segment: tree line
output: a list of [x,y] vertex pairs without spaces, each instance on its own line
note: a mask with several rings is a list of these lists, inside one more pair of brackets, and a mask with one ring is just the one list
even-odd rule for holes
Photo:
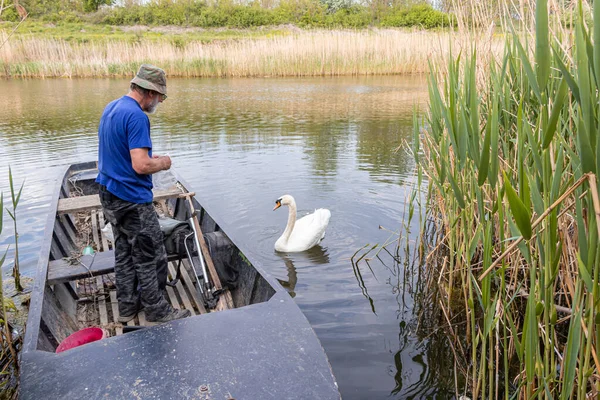
[[29,18],[56,23],[63,22],[74,22],[115,25],[174,25],[209,28],[218,27],[244,28],[290,24],[302,27],[326,28],[411,27],[430,29],[453,24],[452,14],[438,10],[424,0],[372,0],[360,3],[355,0],[258,0],[246,1],[224,0],[15,0],[15,7],[9,4],[0,15],[0,20],[9,21],[19,21],[22,17],[19,12],[19,7],[26,10]]

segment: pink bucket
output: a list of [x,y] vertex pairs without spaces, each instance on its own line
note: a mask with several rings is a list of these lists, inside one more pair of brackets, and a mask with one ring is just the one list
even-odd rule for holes
[[62,341],[56,349],[56,353],[58,353],[89,343],[103,339],[105,336],[105,332],[101,328],[95,327],[89,327],[75,332]]

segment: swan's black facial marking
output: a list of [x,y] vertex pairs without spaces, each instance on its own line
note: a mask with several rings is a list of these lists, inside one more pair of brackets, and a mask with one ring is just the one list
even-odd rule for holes
[[273,209],[273,211],[274,211],[280,207],[281,207],[281,201],[282,199],[280,198],[275,201],[276,205]]

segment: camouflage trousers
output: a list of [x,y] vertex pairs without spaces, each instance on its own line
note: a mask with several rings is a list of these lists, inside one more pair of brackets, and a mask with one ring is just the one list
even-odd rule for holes
[[121,316],[128,316],[136,314],[142,305],[149,320],[155,320],[164,316],[172,310],[163,295],[167,280],[168,268],[167,256],[163,241],[163,234],[160,229],[158,218],[152,203],[137,204],[128,202],[119,198],[108,191],[105,186],[101,186],[99,195],[105,218],[111,223],[114,237],[115,265],[116,286],[119,312]]

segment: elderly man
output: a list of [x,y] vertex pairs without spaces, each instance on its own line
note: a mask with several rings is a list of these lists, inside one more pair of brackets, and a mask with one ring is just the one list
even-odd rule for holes
[[128,94],[108,104],[101,118],[99,128],[99,173],[96,181],[100,186],[100,198],[104,214],[112,226],[114,237],[116,283],[119,313],[119,322],[126,323],[133,319],[141,309],[145,310],[147,321],[165,322],[189,316],[189,310],[176,310],[165,300],[164,293],[167,277],[167,257],[157,216],[153,207],[152,174],[162,170],[168,170],[171,165],[170,157],[153,155],[149,119],[145,113],[154,113],[158,105],[166,99],[166,76],[163,70],[151,65],[143,64],[130,84],[130,90]]

